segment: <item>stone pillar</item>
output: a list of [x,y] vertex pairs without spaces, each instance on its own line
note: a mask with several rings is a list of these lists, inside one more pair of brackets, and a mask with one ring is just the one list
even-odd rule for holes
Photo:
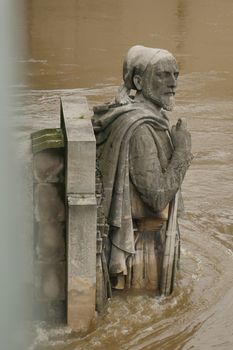
[[66,204],[67,226],[67,323],[74,331],[84,331],[88,329],[92,320],[95,316],[96,292],[96,205],[95,189],[96,147],[95,139],[90,118],[90,113],[85,98],[75,97],[64,97],[61,102],[61,127],[65,136],[66,160]]

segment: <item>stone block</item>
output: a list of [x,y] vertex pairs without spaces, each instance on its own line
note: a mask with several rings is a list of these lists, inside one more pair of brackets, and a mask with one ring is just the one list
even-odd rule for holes
[[35,154],[33,164],[34,182],[64,182],[64,149],[63,149],[57,148],[59,149],[48,149]]
[[56,301],[61,300],[65,300],[65,290],[66,272],[65,263],[63,262],[56,263],[36,262],[35,269],[35,287],[36,299],[39,300]]
[[95,141],[84,141],[78,140],[69,142],[67,150],[67,193],[79,193],[90,194],[95,192],[95,172],[96,152],[96,148]]
[[68,259],[69,275],[73,277],[74,276],[79,275],[91,277],[95,277],[95,267],[96,263],[95,258],[96,246],[96,200],[94,196],[74,195],[68,197],[68,228],[69,232],[67,244],[68,246]]
[[41,183],[39,184],[35,184],[34,192],[35,214],[35,220],[42,222],[61,222],[65,220],[65,206],[64,199],[65,201],[64,194],[64,184],[51,184]]
[[67,190],[66,188],[68,194],[76,193],[93,194],[95,191],[95,174],[96,152],[96,142],[90,118],[90,112],[85,98],[75,97],[62,98],[61,107],[61,127],[65,136],[67,152]]
[[75,124],[76,124],[77,120],[77,119],[90,118],[92,111],[90,111],[87,102],[86,98],[81,96],[76,96],[72,95],[74,96],[66,96],[62,97],[61,101],[62,105],[62,112],[66,115],[66,119],[69,118],[69,122]]
[[48,303],[48,309],[47,318],[50,322],[57,323],[64,323],[66,320],[66,301],[61,300],[63,301],[58,300],[60,301],[52,301]]
[[83,332],[87,331],[89,327],[95,316],[96,285],[94,280],[90,278],[76,276],[75,278],[69,279],[71,286],[72,284],[72,289],[68,289],[68,293],[67,298],[68,302],[67,307],[67,318],[68,324],[74,331]]
[[66,321],[66,301],[62,301],[58,300],[60,301],[39,301],[35,304],[34,311],[35,318],[38,320],[45,321],[45,320],[51,324],[59,324],[63,323],[63,325]]
[[67,243],[68,265],[67,308],[68,306],[67,313],[68,323],[75,331],[87,330],[95,315],[95,300],[96,278],[96,200],[94,195],[73,195],[68,197],[68,239]]
[[37,259],[45,261],[61,261],[65,260],[65,224],[60,222],[54,222],[50,223],[37,223],[36,228],[36,253]]

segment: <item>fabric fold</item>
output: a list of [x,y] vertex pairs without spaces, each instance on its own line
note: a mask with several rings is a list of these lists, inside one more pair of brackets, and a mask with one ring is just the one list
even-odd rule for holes
[[97,125],[101,127],[96,135],[97,148],[100,144],[102,148],[99,159],[99,167],[102,174],[104,193],[103,205],[105,214],[109,225],[115,227],[111,239],[113,245],[128,254],[135,254],[133,224],[131,211],[130,194],[129,163],[129,145],[130,139],[136,129],[145,123],[157,130],[169,130],[169,124],[165,112],[162,116],[158,116],[149,108],[145,108],[145,105],[141,106],[140,103],[131,103],[127,105],[111,108],[103,115],[94,114],[93,125]]

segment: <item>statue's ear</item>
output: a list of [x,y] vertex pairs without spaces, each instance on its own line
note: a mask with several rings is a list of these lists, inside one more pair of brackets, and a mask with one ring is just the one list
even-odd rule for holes
[[141,91],[142,89],[142,78],[141,76],[136,74],[136,75],[133,76],[133,82],[135,86],[137,91]]

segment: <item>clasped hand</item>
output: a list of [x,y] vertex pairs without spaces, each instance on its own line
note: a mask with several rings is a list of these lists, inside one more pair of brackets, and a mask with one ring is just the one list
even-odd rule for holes
[[174,148],[175,148],[175,150],[182,152],[191,152],[191,135],[189,131],[187,129],[187,124],[186,119],[182,118],[177,121],[176,125],[173,125],[171,131],[171,136]]

